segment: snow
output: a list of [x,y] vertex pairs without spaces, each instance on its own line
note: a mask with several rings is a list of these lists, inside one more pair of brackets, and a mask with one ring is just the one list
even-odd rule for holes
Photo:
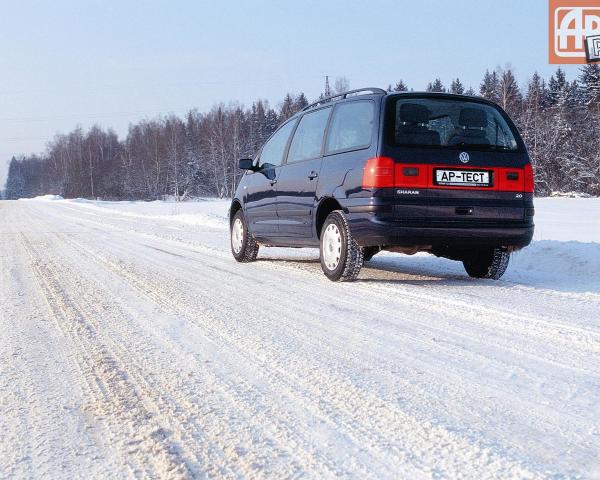
[[420,253],[412,257],[382,252],[367,264],[354,284],[334,284],[322,276],[316,249],[262,249],[255,264],[236,264],[228,251],[227,201],[169,202],[104,202],[46,197],[28,201],[0,202],[0,332],[0,477],[218,478],[599,478],[600,466],[600,199],[555,197],[536,200],[536,241],[513,257],[506,275],[498,282],[469,279],[459,263]]
[[62,200],[64,199],[63,197],[59,195],[48,194],[46,195],[38,196],[31,199],[20,199],[23,200],[46,201]]
[[600,218],[598,214],[600,210],[600,198],[581,199],[561,198],[542,198],[535,201],[536,215],[535,219],[536,223],[535,240],[546,240],[592,242],[600,243]]

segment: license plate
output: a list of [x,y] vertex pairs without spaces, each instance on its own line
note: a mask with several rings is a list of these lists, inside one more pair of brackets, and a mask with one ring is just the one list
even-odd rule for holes
[[491,186],[491,172],[487,171],[464,170],[436,169],[435,172],[435,182],[438,185],[453,186],[480,187],[487,187]]

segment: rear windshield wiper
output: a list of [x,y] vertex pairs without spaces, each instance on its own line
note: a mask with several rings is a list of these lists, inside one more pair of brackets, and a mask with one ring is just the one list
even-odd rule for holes
[[502,145],[488,144],[474,144],[463,142],[461,142],[455,145],[465,147],[474,147],[484,149],[497,150],[508,151],[512,150],[512,148],[507,146]]
[[490,145],[486,147],[488,147],[493,150],[509,151],[514,149],[513,148],[503,145]]

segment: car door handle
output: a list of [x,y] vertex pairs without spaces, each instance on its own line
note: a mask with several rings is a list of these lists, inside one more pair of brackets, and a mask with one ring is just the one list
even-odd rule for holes
[[277,180],[275,179],[270,181],[270,185],[273,186],[277,183]]
[[312,180],[313,180],[313,179],[318,177],[318,173],[314,171],[311,171],[309,175],[308,176],[309,179]]

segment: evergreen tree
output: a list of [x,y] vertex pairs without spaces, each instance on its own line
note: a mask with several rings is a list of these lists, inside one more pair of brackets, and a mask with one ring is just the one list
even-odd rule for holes
[[25,179],[23,175],[21,163],[13,156],[9,165],[8,175],[6,185],[5,194],[7,199],[18,199],[26,196],[25,187]]
[[498,75],[496,71],[490,73],[489,70],[486,70],[484,77],[480,86],[480,95],[485,98],[492,101],[497,103],[499,99],[499,82]]
[[442,82],[438,77],[434,81],[429,83],[426,89],[427,92],[434,92],[441,93],[445,92],[445,89]]
[[306,107],[309,103],[304,93],[302,91],[296,98],[294,102],[294,106],[297,112],[298,111],[299,111]]
[[282,122],[294,115],[297,110],[296,109],[295,101],[289,93],[287,93],[280,107],[279,117]]
[[404,80],[399,80],[396,84],[393,89],[394,92],[404,92],[408,91],[408,88],[403,81]]
[[565,73],[559,66],[557,71],[552,75],[548,83],[548,97],[550,105],[554,105],[558,103],[559,99],[565,97],[565,93],[568,89],[569,86],[566,77]]
[[578,98],[582,90],[580,85],[577,80],[573,80],[567,87],[567,99],[570,106],[573,107],[577,106],[582,102]]
[[465,95],[470,96],[476,96],[475,90],[474,90],[472,86],[471,86],[466,90]]
[[510,68],[506,68],[499,73],[498,78],[498,102],[503,109],[509,113],[509,115],[514,116],[518,113],[521,107],[522,97],[518,84],[514,75]]
[[589,63],[581,67],[579,78],[580,94],[579,98],[580,102],[589,105],[596,105],[600,104],[600,64],[596,63]]
[[265,121],[265,137],[264,135],[265,140],[273,134],[280,122],[277,114],[274,109],[269,108],[267,111]]
[[457,94],[463,94],[465,89],[464,88],[463,84],[460,82],[459,78],[456,78],[456,79],[452,81],[450,88],[450,93]]
[[528,83],[525,97],[525,101],[528,105],[532,105],[538,108],[544,108],[549,105],[548,90],[545,82],[537,72],[535,72]]

